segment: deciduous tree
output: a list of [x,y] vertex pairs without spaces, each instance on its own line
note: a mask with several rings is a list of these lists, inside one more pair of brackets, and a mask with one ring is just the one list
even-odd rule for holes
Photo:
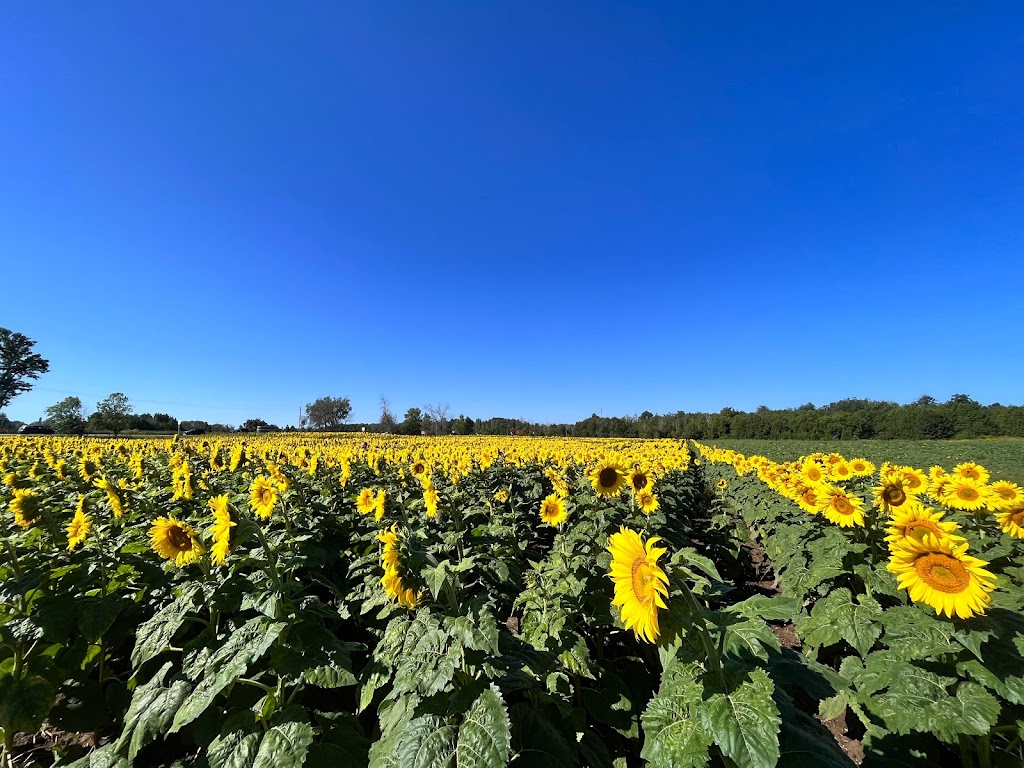
[[317,429],[328,430],[337,430],[346,422],[351,413],[351,405],[348,398],[337,398],[326,396],[306,405],[306,414],[309,424]]
[[86,428],[86,421],[81,400],[75,396],[70,396],[46,409],[47,420],[52,428],[59,433],[82,435]]
[[113,393],[97,404],[96,414],[98,423],[104,428],[112,432],[115,437],[127,427],[133,410],[129,399],[122,393]]
[[17,394],[30,390],[33,385],[28,379],[38,379],[41,374],[48,372],[50,363],[32,350],[35,342],[24,335],[0,327],[0,409],[4,408]]

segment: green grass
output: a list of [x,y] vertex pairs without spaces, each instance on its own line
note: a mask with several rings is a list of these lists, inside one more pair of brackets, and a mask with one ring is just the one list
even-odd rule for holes
[[777,461],[788,461],[816,451],[842,453],[846,458],[863,457],[877,464],[887,460],[926,469],[937,463],[947,469],[965,461],[974,461],[984,466],[991,472],[993,480],[1004,479],[1024,485],[1024,438],[988,438],[986,439],[931,441],[892,440],[813,441],[807,440],[737,440],[725,439],[702,441],[707,444],[739,451],[748,456],[758,454]]

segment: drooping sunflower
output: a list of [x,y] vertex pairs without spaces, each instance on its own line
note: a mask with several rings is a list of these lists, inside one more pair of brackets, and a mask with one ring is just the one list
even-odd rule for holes
[[562,498],[557,494],[550,494],[542,501],[539,513],[542,521],[547,524],[556,527],[561,525],[567,518],[566,504]]
[[250,507],[260,518],[265,519],[270,517],[279,498],[277,486],[271,479],[261,475],[255,478],[250,488]]
[[363,488],[358,495],[356,505],[358,511],[364,515],[368,514],[374,510],[375,498],[373,490],[369,488]]
[[636,504],[645,514],[650,515],[659,508],[659,503],[657,495],[650,490],[645,490],[638,493],[634,494],[634,499]]
[[952,473],[953,477],[977,481],[982,484],[987,483],[990,477],[989,471],[982,466],[973,462],[964,462],[955,466]]
[[627,484],[626,473],[620,464],[615,459],[604,459],[588,474],[593,488],[597,495],[603,497],[612,497],[620,495]]
[[8,506],[14,517],[16,523],[23,529],[28,529],[35,523],[39,516],[40,497],[33,490],[17,488],[13,490],[13,494]]
[[552,484],[553,491],[560,496],[567,499],[569,495],[568,487],[568,483],[564,476],[554,469],[549,467],[544,472],[545,476],[549,479]]
[[612,604],[620,608],[620,616],[627,629],[632,629],[637,638],[654,643],[660,632],[658,621],[658,608],[667,609],[668,577],[657,561],[667,550],[655,547],[660,538],[652,537],[645,543],[638,533],[622,526],[619,532],[610,537],[607,549],[612,555],[611,569],[609,575],[613,582],[615,595]]
[[946,506],[955,509],[973,511],[980,510],[986,507],[988,500],[989,492],[982,480],[970,479],[960,476],[955,476],[945,485],[940,502]]
[[230,550],[231,529],[237,525],[232,519],[228,495],[224,494],[213,498],[207,503],[213,511],[213,524],[209,530],[213,543],[211,549],[211,559],[215,565],[223,565]]
[[378,521],[382,519],[386,511],[386,495],[384,490],[378,490],[374,500],[373,508],[376,520]]
[[1024,539],[1024,505],[997,513],[995,517],[1002,531],[1007,534],[1017,538]]
[[439,497],[438,490],[431,484],[424,488],[424,495],[425,513],[428,518],[436,518],[438,514]]
[[653,476],[648,472],[640,468],[634,468],[629,474],[629,484],[634,493],[637,494],[653,489],[654,480]]
[[94,486],[106,492],[108,502],[115,518],[119,518],[123,515],[124,501],[121,495],[121,489],[115,484],[106,478],[97,478],[94,482]]
[[409,583],[400,548],[400,538],[394,524],[389,530],[378,532],[378,539],[383,545],[381,553],[381,562],[384,572],[381,583],[389,600],[395,601],[407,608],[414,609],[419,601],[420,595]]
[[177,520],[170,516],[158,518],[150,529],[150,538],[153,549],[162,557],[169,560],[173,560],[178,567],[184,566],[196,560],[205,551],[193,529],[186,523]]
[[66,529],[68,537],[68,551],[73,551],[78,546],[83,543],[91,530],[92,524],[91,518],[85,511],[87,497],[83,494],[79,494],[79,499],[75,514],[71,522]]
[[828,483],[822,483],[815,489],[816,503],[819,512],[823,513],[828,520],[842,527],[864,526],[863,503],[858,496],[843,489]]
[[910,537],[920,540],[926,535],[930,535],[937,539],[943,539],[948,538],[957,542],[964,541],[963,537],[955,534],[959,527],[957,523],[950,521],[943,522],[943,514],[915,503],[904,506],[894,512],[886,530],[887,535],[885,539],[891,548],[898,545],[902,540]]
[[908,590],[912,600],[926,604],[950,618],[955,614],[964,619],[983,613],[992,600],[988,593],[995,588],[995,575],[984,569],[988,562],[966,554],[968,542],[953,542],[948,537],[940,540],[926,533],[920,540],[910,537],[903,539],[893,550],[887,569],[897,575],[899,587]]

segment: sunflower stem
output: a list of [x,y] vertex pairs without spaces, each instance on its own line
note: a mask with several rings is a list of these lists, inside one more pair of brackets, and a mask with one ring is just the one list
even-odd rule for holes
[[283,592],[281,583],[276,564],[276,557],[270,548],[265,536],[261,527],[257,523],[256,528],[257,537],[267,556],[268,567],[271,580],[275,588],[279,592]]
[[724,692],[726,688],[726,682],[721,663],[721,658],[718,650],[707,629],[703,614],[704,610],[684,580],[680,582],[682,588],[683,596],[690,612],[694,617],[700,636],[701,641],[707,655],[708,667],[715,675]]

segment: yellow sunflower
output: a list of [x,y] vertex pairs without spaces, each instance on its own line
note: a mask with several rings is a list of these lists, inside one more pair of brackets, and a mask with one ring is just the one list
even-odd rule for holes
[[357,510],[364,515],[368,514],[374,510],[375,504],[375,499],[374,492],[369,488],[363,488],[360,492],[356,502]]
[[389,600],[395,601],[407,608],[414,609],[419,601],[420,594],[408,584],[403,577],[404,569],[399,548],[400,539],[394,524],[389,530],[378,532],[378,539],[383,545],[381,556],[381,562],[384,572],[381,583]]
[[428,518],[436,518],[438,514],[439,495],[435,487],[432,484],[424,488],[424,493],[425,513]]
[[822,513],[832,522],[842,527],[864,526],[863,501],[857,496],[829,483],[823,483],[815,489],[818,511]]
[[553,491],[563,498],[568,498],[569,494],[567,481],[559,472],[554,469],[549,467],[544,472],[545,476],[551,481]]
[[989,486],[990,496],[990,503],[992,507],[998,510],[1014,509],[1024,502],[1024,490],[1014,483],[1006,481],[996,481]]
[[640,468],[635,468],[629,475],[629,484],[634,493],[638,494],[645,491],[649,491],[653,487],[654,479],[650,473]]
[[558,494],[549,494],[542,502],[539,514],[543,522],[552,526],[560,526],[567,518],[566,506],[564,501]]
[[650,490],[647,490],[634,494],[634,499],[636,504],[645,514],[650,515],[659,508],[659,503],[657,495]]
[[818,501],[818,497],[816,487],[812,486],[802,488],[796,500],[799,507],[806,512],[813,514],[819,514]]
[[920,495],[928,491],[929,485],[929,476],[923,471],[910,466],[902,466],[898,468],[905,481],[906,491],[912,495]]
[[384,490],[378,490],[374,500],[373,508],[375,512],[375,520],[379,521],[382,519],[386,511],[386,495]]
[[838,461],[831,465],[828,471],[828,476],[831,481],[844,481],[850,479],[853,475],[852,469],[846,461]]
[[849,462],[851,471],[854,476],[863,477],[871,476],[875,471],[875,464],[864,458],[854,458]]
[[1003,532],[1009,535],[1017,538],[1024,539],[1024,505],[1015,508],[997,513],[995,517]]
[[250,507],[260,518],[265,519],[270,517],[279,497],[277,486],[271,479],[261,475],[255,478],[250,489]]
[[80,473],[83,479],[87,483],[92,483],[94,476],[100,471],[101,467],[94,459],[87,456],[83,456],[78,463]]
[[173,516],[159,517],[150,529],[151,546],[163,558],[174,561],[177,566],[182,567],[196,560],[205,551],[193,529],[186,523],[175,520]]
[[600,462],[588,475],[593,488],[597,495],[603,497],[612,497],[620,495],[627,484],[626,473],[618,462],[609,458]]
[[213,511],[214,522],[209,531],[213,541],[211,549],[211,559],[215,565],[222,565],[225,561],[230,548],[231,529],[237,525],[232,519],[229,503],[229,497],[225,494],[213,498],[207,503]]
[[502,504],[506,503],[509,499],[509,491],[506,489],[500,489],[494,493],[493,498],[498,502]]
[[807,485],[813,486],[825,480],[825,472],[822,466],[814,459],[808,458],[803,463],[800,469],[800,473]]
[[123,513],[124,502],[122,498],[120,490],[117,485],[104,478],[97,478],[92,485],[106,492],[108,502],[113,512],[114,518],[120,518]]
[[85,512],[86,504],[86,496],[83,494],[79,494],[79,499],[75,514],[71,522],[66,529],[68,537],[68,551],[74,551],[75,548],[84,542],[90,531],[92,526],[92,522],[90,516]]
[[942,522],[943,514],[915,503],[906,505],[894,512],[886,530],[887,534],[885,538],[891,548],[898,545],[903,539],[910,537],[920,540],[927,534],[932,536],[936,539],[943,539],[948,538],[955,541],[964,541],[963,537],[954,534],[960,527],[953,521]]
[[887,569],[897,575],[899,587],[908,590],[912,600],[929,605],[938,613],[951,618],[954,614],[963,619],[984,613],[992,598],[987,594],[995,588],[995,575],[985,569],[986,561],[967,555],[968,542],[954,542],[947,538],[940,540],[926,533],[921,540],[911,537],[903,539],[893,550]]
[[953,509],[966,510],[980,510],[986,507],[988,500],[989,492],[983,481],[975,479],[969,479],[960,475],[955,475],[946,485],[940,500],[942,504]]
[[987,483],[990,477],[989,471],[982,466],[973,462],[964,462],[955,466],[952,473],[953,477],[957,478],[977,481],[981,484]]
[[655,547],[660,537],[652,537],[645,543],[638,533],[621,526],[620,532],[612,535],[607,548],[612,557],[610,577],[613,581],[615,594],[612,604],[620,608],[620,616],[627,629],[632,629],[636,637],[654,643],[659,635],[658,608],[667,609],[668,577],[656,561],[668,550]]
[[22,529],[29,529],[39,517],[39,511],[40,497],[32,489],[19,489],[15,488],[8,506],[14,517],[15,521]]
[[728,486],[726,479],[722,478],[716,484],[716,488],[720,490],[726,490]]
[[891,513],[905,504],[912,498],[908,490],[906,478],[892,473],[883,476],[881,485],[873,487],[872,491],[874,495],[873,504],[885,513]]

